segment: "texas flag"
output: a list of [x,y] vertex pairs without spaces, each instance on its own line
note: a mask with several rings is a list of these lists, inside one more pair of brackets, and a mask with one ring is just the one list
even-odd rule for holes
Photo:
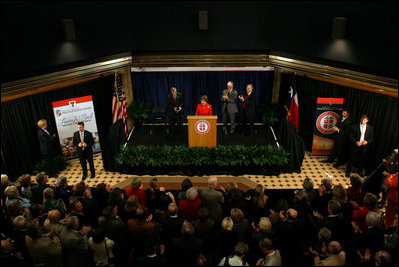
[[296,88],[296,83],[295,74],[292,73],[291,76],[290,86],[289,88],[287,97],[284,106],[287,112],[286,119],[290,122],[296,127],[298,133],[299,127],[299,105],[297,93]]

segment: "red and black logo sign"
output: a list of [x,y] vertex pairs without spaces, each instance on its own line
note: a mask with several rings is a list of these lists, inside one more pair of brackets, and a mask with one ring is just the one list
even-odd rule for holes
[[316,126],[319,132],[323,134],[331,134],[335,132],[332,129],[336,124],[339,118],[339,115],[336,113],[331,111],[327,111],[319,115],[316,121]]

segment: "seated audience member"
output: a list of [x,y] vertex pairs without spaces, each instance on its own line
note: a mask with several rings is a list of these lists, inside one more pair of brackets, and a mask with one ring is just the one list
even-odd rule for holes
[[235,246],[234,251],[234,255],[231,257],[225,257],[219,262],[218,266],[249,266],[249,264],[248,263],[244,261],[244,257],[248,254],[249,249],[248,245],[242,242],[238,242]]
[[56,181],[55,198],[61,198],[63,201],[67,211],[68,209],[69,211],[69,198],[73,195],[73,191],[72,190],[68,185],[68,181],[66,177],[63,176],[59,176]]
[[61,243],[59,238],[54,231],[52,231],[46,235],[42,235],[42,234],[38,220],[28,228],[27,232],[26,241],[26,245],[29,252],[30,258],[32,259],[33,265],[38,266],[63,266],[62,253],[62,248]]
[[32,194],[31,179],[31,175],[29,174],[24,174],[18,178],[18,181],[21,187],[20,190],[22,198],[23,197],[29,200],[33,199],[32,198]]
[[376,196],[370,193],[366,193],[366,194],[363,199],[364,206],[360,206],[354,205],[354,211],[352,215],[352,225],[354,226],[355,232],[364,232],[367,230],[367,226],[365,221],[366,215],[370,212],[368,211],[372,211],[376,212],[377,208],[378,201]]
[[123,209],[118,212],[120,218],[121,218],[126,224],[129,219],[135,219],[136,217],[136,211],[139,206],[137,197],[135,195],[131,195],[126,201]]
[[223,215],[222,205],[224,202],[224,198],[222,193],[216,190],[216,189],[218,185],[218,181],[217,177],[210,177],[208,180],[208,186],[206,187],[200,187],[198,190],[202,203],[202,206],[207,208],[209,212],[209,216],[217,225],[221,222]]
[[183,188],[179,191],[178,196],[178,201],[182,200],[186,198],[186,192],[189,188],[193,187],[193,185],[190,179],[188,178],[187,178],[183,180],[181,184],[181,188]]
[[241,242],[248,242],[251,233],[250,229],[250,225],[248,221],[245,217],[243,212],[240,209],[234,208],[230,211],[230,215],[233,220],[234,223],[233,230],[237,232],[238,234],[238,241]]
[[92,253],[93,260],[96,266],[108,266],[108,265],[113,263],[114,255],[113,256],[113,251],[114,241],[106,237],[105,232],[101,227],[99,227],[94,230],[93,234],[88,240],[88,245]]
[[362,205],[362,181],[360,177],[352,175],[350,178],[350,180],[351,186],[347,189],[347,193],[348,201],[353,201],[357,203],[358,205]]
[[205,95],[204,95],[202,96],[201,97],[201,103],[197,105],[197,107],[195,115],[198,116],[211,116],[212,114],[212,107],[211,105],[207,103],[208,99],[209,98]]
[[303,190],[308,196],[308,201],[312,208],[314,207],[314,200],[316,196],[316,192],[314,189],[314,185],[313,181],[309,178],[305,178],[302,185],[303,186]]
[[178,207],[181,218],[185,220],[192,221],[197,219],[198,217],[198,211],[202,204],[201,200],[196,188],[194,187],[190,187],[186,192],[186,198],[179,201]]
[[32,197],[31,202],[37,204],[42,204],[43,202],[43,192],[45,188],[49,187],[48,183],[47,185],[48,179],[48,174],[47,176],[45,172],[41,172],[37,174],[36,179],[37,184],[32,185],[32,189],[31,187],[32,193]]
[[252,221],[258,222],[260,218],[260,217],[264,216],[268,217],[270,214],[269,210],[270,208],[268,205],[268,198],[266,194],[265,196],[263,185],[259,184],[254,188],[256,189],[252,190],[251,189],[246,192],[246,203],[247,217],[250,223],[254,222]]
[[387,204],[386,208],[385,221],[386,227],[394,227],[395,216],[397,215],[398,207],[398,173],[395,173],[395,174],[387,176],[384,181],[384,184],[388,187],[387,194]]
[[49,187],[43,190],[43,204],[46,213],[52,210],[56,209],[60,211],[61,212],[61,216],[62,218],[64,217],[66,212],[66,208],[62,200],[61,199],[55,200],[54,197],[55,192],[54,192],[53,188]]
[[158,249],[157,241],[153,238],[151,238],[145,241],[145,255],[143,256],[138,257],[136,262],[137,266],[146,266],[151,267],[156,266],[154,267],[161,266],[167,266],[168,261],[165,255],[165,247],[161,244]]
[[58,209],[54,209],[50,211],[49,211],[46,219],[43,226],[45,231],[48,232],[52,231],[53,228],[58,237],[59,236],[60,236],[62,231],[65,229],[65,224],[60,222],[61,217],[61,213]]
[[157,178],[151,178],[149,184],[149,188],[145,190],[147,197],[147,206],[150,213],[153,213],[155,210],[159,205],[161,194],[165,194],[165,189],[164,187],[160,187],[158,182]]
[[92,229],[90,226],[83,226],[79,232],[79,220],[77,216],[71,216],[66,218],[66,226],[65,230],[61,232],[61,236],[60,236],[62,247],[62,252],[64,265],[71,266],[80,266],[89,265],[90,261],[89,253],[88,248],[88,241],[87,236],[88,232]]
[[320,260],[318,253],[313,251],[314,255],[315,255],[314,260],[314,265],[317,266],[345,266],[345,262],[346,256],[344,251],[343,251],[341,246],[339,242],[335,241],[331,241],[328,245],[328,247],[324,246],[323,247],[323,251],[327,251],[329,255],[328,257],[323,260]]
[[265,254],[265,257],[258,260],[256,264],[256,266],[281,266],[281,256],[279,250],[275,250],[273,246],[272,240],[269,238],[264,238],[259,241],[259,246],[262,253]]
[[269,218],[265,217],[261,217],[259,222],[258,223],[252,222],[253,233],[252,234],[248,244],[249,246],[248,262],[252,265],[256,263],[258,259],[262,257],[262,253],[259,249],[259,243],[262,239],[266,238],[273,239],[272,225]]
[[228,256],[233,255],[234,251],[234,246],[238,241],[238,235],[236,231],[233,231],[233,227],[234,225],[233,221],[231,217],[225,217],[222,221],[221,225],[221,229],[219,232],[218,239],[217,244],[218,242],[218,250],[219,258]]
[[195,229],[193,225],[188,222],[182,224],[181,236],[172,240],[171,247],[169,255],[169,264],[172,266],[180,266],[189,267],[194,266],[196,260],[201,253],[204,247],[203,241],[194,235]]
[[135,195],[137,198],[140,205],[147,209],[147,195],[145,191],[143,190],[143,186],[139,177],[134,177],[131,184],[131,187],[127,188],[126,191],[126,196],[128,197],[132,195]]

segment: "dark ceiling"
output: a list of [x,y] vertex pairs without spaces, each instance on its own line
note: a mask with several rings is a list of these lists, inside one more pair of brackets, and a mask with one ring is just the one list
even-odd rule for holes
[[[131,2],[119,2],[115,1],[103,2],[88,1],[48,2],[19,2],[3,1],[1,5],[2,23],[1,68],[2,82],[9,81],[32,75],[49,72],[70,66],[82,64],[104,57],[120,53],[160,52],[241,51],[256,51],[269,52],[389,77],[397,79],[398,63],[398,3],[394,1],[328,1],[289,1],[251,1],[159,2],[155,1]],[[346,38],[342,40],[333,40],[331,34],[334,17],[347,17]],[[75,25],[76,41],[67,43],[63,39],[60,22],[63,19],[72,19]],[[208,30],[202,31],[198,30],[198,10],[208,10]]]

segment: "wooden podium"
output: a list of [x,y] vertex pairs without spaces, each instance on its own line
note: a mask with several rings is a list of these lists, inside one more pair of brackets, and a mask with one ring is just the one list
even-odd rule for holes
[[217,116],[187,116],[188,124],[188,143],[189,147],[197,146],[198,147],[207,147],[211,148],[217,145]]

